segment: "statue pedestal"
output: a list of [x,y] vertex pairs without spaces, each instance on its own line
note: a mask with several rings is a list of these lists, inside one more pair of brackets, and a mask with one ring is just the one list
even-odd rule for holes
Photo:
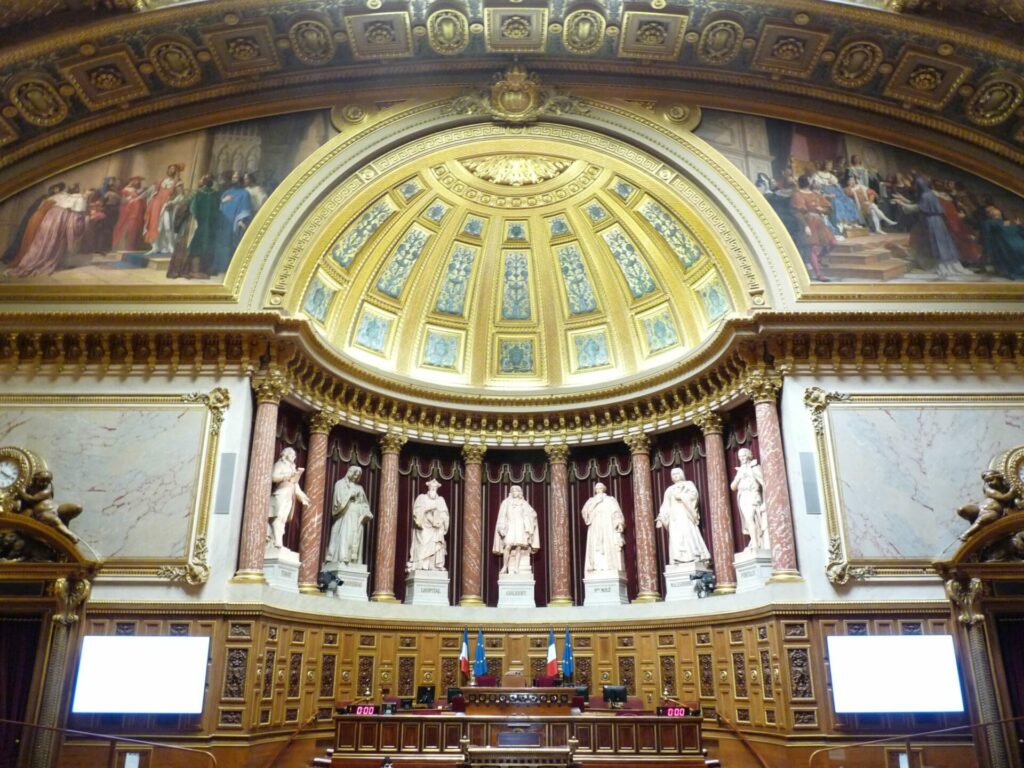
[[300,562],[299,554],[285,547],[279,548],[272,546],[267,546],[264,556],[264,575],[269,585],[278,589],[295,593],[299,593],[298,584],[298,577]]
[[368,602],[367,589],[369,574],[367,565],[357,564],[344,565],[337,563],[325,563],[321,571],[334,573],[343,583],[336,588],[334,594],[336,598],[364,602]]
[[526,607],[535,608],[535,580],[532,573],[525,574],[500,574],[498,580],[499,595],[498,607],[502,608],[509,607]]
[[737,593],[760,588],[764,586],[772,575],[773,569],[771,552],[767,550],[751,550],[736,554],[734,561],[737,580]]
[[698,571],[708,570],[707,561],[692,561],[694,562],[666,565],[664,573],[666,587],[665,602],[676,601],[698,598],[695,587],[696,582],[689,577]]
[[584,579],[585,593],[584,606],[603,605],[625,605],[629,603],[627,592],[627,582],[624,572],[618,571],[595,571],[586,575]]
[[409,573],[406,578],[406,589],[404,603],[411,605],[426,605],[449,606],[448,592],[449,588],[449,575],[447,570],[418,570]]

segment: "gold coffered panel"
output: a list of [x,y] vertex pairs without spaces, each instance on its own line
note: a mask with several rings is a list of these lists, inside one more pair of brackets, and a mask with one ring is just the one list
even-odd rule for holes
[[309,316],[327,344],[344,357],[389,379],[422,389],[437,386],[469,392],[560,390],[594,383],[628,381],[674,364],[700,349],[725,318],[747,308],[742,281],[722,231],[715,231],[705,213],[711,200],[685,199],[678,190],[695,186],[652,156],[606,136],[544,123],[523,128],[484,124],[444,131],[399,147],[351,174],[343,189],[308,213],[309,235],[295,235],[309,244],[287,283],[282,306]]
[[146,96],[149,91],[135,67],[130,51],[125,46],[119,49],[102,52],[96,55],[63,62],[59,69],[72,84],[84,103],[92,110],[126,102]]

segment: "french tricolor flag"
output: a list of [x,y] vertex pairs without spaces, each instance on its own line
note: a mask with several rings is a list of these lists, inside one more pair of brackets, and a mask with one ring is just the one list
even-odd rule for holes
[[558,673],[558,662],[557,658],[554,633],[552,628],[549,635],[549,642],[547,652],[546,675],[551,676],[556,676]]
[[461,671],[465,675],[469,675],[470,667],[469,659],[468,636],[468,629],[464,629],[463,637],[460,650],[459,663]]

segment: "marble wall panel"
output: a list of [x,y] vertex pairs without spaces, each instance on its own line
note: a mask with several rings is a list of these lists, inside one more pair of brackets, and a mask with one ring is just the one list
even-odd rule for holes
[[952,551],[951,546],[968,524],[954,513],[961,504],[978,500],[981,490],[980,476],[993,454],[1024,442],[1024,404],[964,404],[849,406],[833,404],[828,410],[835,462],[834,473],[838,489],[848,554],[852,558],[931,558]]
[[0,405],[0,445],[23,447],[43,457],[54,476],[55,502],[79,502],[85,510],[70,524],[74,531],[103,558],[184,558],[190,524],[199,491],[207,413],[204,405],[143,406],[123,405]]

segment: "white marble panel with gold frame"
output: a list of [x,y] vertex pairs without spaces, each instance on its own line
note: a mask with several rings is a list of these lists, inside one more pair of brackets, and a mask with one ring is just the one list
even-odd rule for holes
[[805,391],[804,402],[810,410],[816,437],[817,458],[825,505],[828,539],[827,577],[837,585],[853,580],[929,577],[935,572],[931,563],[956,548],[958,536],[968,525],[955,514],[960,505],[975,500],[981,472],[986,468],[989,456],[1018,443],[1024,428],[1024,395],[966,394],[845,394],[812,387]]
[[220,430],[230,399],[227,390],[218,387],[207,393],[139,395],[93,394],[0,394],[0,444],[25,447],[42,457],[53,474],[55,501],[80,503],[85,509],[70,525],[82,539],[81,547],[102,563],[100,578],[160,578],[192,584],[204,583],[209,575],[207,532]]

